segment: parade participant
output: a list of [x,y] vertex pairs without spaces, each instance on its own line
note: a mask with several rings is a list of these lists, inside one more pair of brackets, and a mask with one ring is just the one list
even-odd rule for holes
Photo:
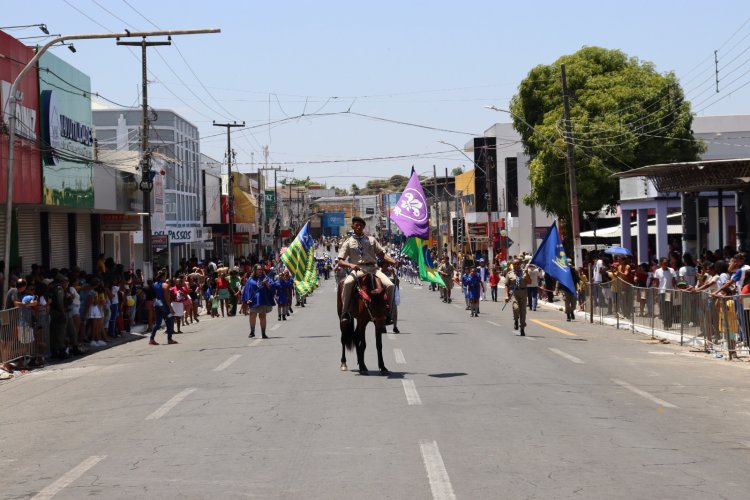
[[168,344],[177,344],[178,342],[172,339],[173,331],[174,313],[171,300],[170,285],[166,278],[166,271],[162,270],[158,272],[154,282],[154,295],[155,293],[154,307],[156,319],[150,336],[149,345],[159,345],[155,340],[156,331],[161,327],[162,320],[165,322],[168,339]]
[[256,318],[259,318],[261,328],[262,338],[267,340],[266,329],[266,315],[273,310],[274,300],[273,296],[274,288],[272,280],[264,274],[264,267],[257,263],[253,268],[253,274],[247,281],[242,294],[242,301],[248,304],[250,329],[249,338],[254,338],[255,334]]
[[527,287],[527,296],[528,308],[531,310],[536,311],[538,303],[539,279],[543,271],[534,264],[529,264],[527,267],[527,271],[531,280]]
[[485,265],[485,261],[482,257],[479,260],[479,267],[477,267],[477,274],[482,282],[482,287],[480,299],[482,301],[486,300],[486,287],[485,283],[487,283],[489,278],[489,271]]
[[285,270],[279,274],[279,279],[274,282],[275,291],[277,304],[278,304],[278,321],[287,321],[289,303],[290,305],[290,297],[288,293],[292,286],[292,282],[289,278],[289,272]]
[[491,290],[491,299],[493,302],[497,302],[497,290],[500,279],[499,270],[496,266],[492,272],[489,278],[489,283]]
[[462,292],[464,296],[465,300],[466,306],[465,310],[471,310],[470,300],[467,288],[467,282],[470,276],[471,267],[464,267],[464,273],[461,275],[460,280],[462,287]]
[[390,308],[386,324],[393,324],[393,333],[400,333],[397,325],[398,317],[398,306],[400,301],[399,284],[400,286],[398,275],[395,269],[392,268],[388,262],[383,260],[381,264],[381,271],[391,278],[394,285],[394,296],[390,300]]
[[217,292],[220,302],[221,314],[223,318],[225,315],[225,309],[228,315],[229,312],[231,295],[229,280],[225,276],[225,272],[218,272],[218,278],[215,280]]
[[447,255],[443,257],[443,261],[438,268],[438,272],[444,283],[445,284],[443,302],[446,303],[452,303],[451,294],[453,286],[453,280],[454,268],[450,261],[449,257]]
[[520,325],[520,335],[525,336],[527,297],[527,287],[531,280],[530,276],[522,269],[521,258],[515,257],[512,262],[512,266],[507,269],[506,276],[506,297],[505,302],[513,301],[512,305],[514,321],[514,330],[518,330]]
[[[561,285],[558,280],[557,285],[558,291],[562,293],[564,300],[564,308],[566,315],[566,320],[569,322],[575,319],[576,298],[573,293]],[[577,270],[569,259],[568,264],[570,267],[571,275],[574,285],[577,289],[580,282],[580,278]]]
[[484,290],[484,286],[480,276],[479,276],[477,268],[472,268],[470,274],[467,276],[466,281],[467,296],[469,301],[471,313],[471,317],[479,317],[479,303],[480,293]]
[[339,265],[354,270],[344,280],[342,288],[342,319],[351,318],[349,307],[356,279],[366,274],[373,274],[379,279],[385,290],[388,297],[393,297],[394,291],[394,286],[390,279],[377,268],[377,258],[381,257],[386,261],[397,266],[399,265],[395,260],[386,254],[384,249],[374,237],[364,235],[365,221],[360,217],[352,217],[352,223],[353,235],[346,240],[341,247],[338,256]]

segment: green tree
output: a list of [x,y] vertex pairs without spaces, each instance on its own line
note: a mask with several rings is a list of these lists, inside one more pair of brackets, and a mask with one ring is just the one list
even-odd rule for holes
[[464,171],[463,167],[454,167],[451,172],[451,175],[454,176],[460,175],[465,172]]
[[562,56],[553,64],[536,66],[520,84],[518,93],[510,100],[514,127],[521,135],[526,152],[531,156],[530,175],[532,194],[525,201],[534,202],[547,212],[569,222],[570,218],[569,190],[560,66],[563,62],[566,68],[575,158],[579,214],[615,205],[619,197],[618,182],[610,176],[614,173],[651,164],[696,160],[705,149],[704,144],[694,138],[691,130],[692,118],[690,107],[674,73],[659,74],[652,63],[643,62],[620,51],[588,46],[571,55]]
[[360,194],[360,189],[355,182],[351,186],[351,194],[356,196]]

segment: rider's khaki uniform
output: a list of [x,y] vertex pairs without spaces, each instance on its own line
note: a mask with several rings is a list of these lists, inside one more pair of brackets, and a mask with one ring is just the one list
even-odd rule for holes
[[361,270],[352,272],[344,279],[342,294],[342,314],[348,312],[353,288],[355,284],[355,279],[367,273],[375,275],[386,289],[389,299],[394,296],[395,287],[391,281],[377,266],[377,255],[381,255],[385,253],[384,249],[377,240],[373,237],[363,235],[360,237],[352,235],[344,242],[339,251],[338,258],[359,266]]

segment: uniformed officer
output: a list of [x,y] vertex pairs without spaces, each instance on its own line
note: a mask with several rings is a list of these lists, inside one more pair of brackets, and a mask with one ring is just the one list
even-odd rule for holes
[[451,294],[453,286],[453,275],[455,270],[448,256],[444,256],[443,261],[438,268],[438,272],[445,285],[442,300],[445,303],[452,303]]
[[377,258],[379,257],[393,265],[398,266],[397,262],[385,253],[384,249],[374,237],[364,235],[365,221],[360,217],[352,217],[352,224],[353,234],[342,244],[338,256],[338,263],[340,267],[347,267],[353,270],[344,280],[342,294],[342,317],[349,314],[349,306],[354,285],[355,279],[367,273],[375,275],[385,288],[389,299],[394,296],[395,288],[391,281],[377,266]]
[[518,330],[520,325],[520,335],[525,337],[527,293],[527,287],[531,280],[527,270],[523,269],[521,259],[516,256],[512,262],[512,268],[509,267],[506,273],[506,303],[512,300],[512,305],[514,321],[514,330]]

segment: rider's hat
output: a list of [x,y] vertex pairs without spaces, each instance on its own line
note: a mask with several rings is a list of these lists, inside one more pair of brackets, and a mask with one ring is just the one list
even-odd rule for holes
[[362,218],[357,216],[353,217],[352,218],[352,224],[356,223],[354,222],[359,222],[363,224],[364,225],[366,225],[366,221]]

